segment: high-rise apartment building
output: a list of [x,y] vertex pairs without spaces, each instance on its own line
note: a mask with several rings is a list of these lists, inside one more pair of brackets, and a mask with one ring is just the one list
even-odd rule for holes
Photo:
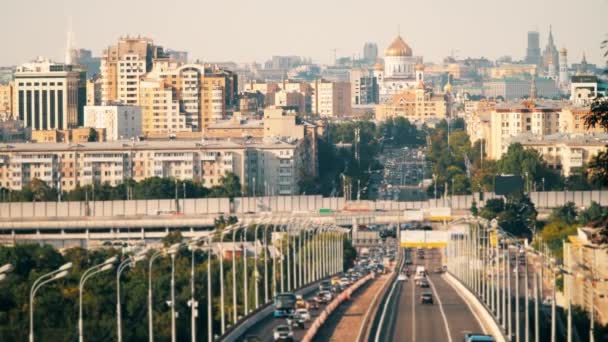
[[527,64],[531,64],[540,65],[541,61],[541,54],[539,38],[539,31],[530,31],[528,32],[526,56],[525,60]]
[[350,72],[351,94],[351,105],[362,105],[377,104],[379,101],[379,88],[377,79],[374,75],[373,70],[360,68],[362,69],[352,69]]
[[113,45],[104,50],[101,58],[102,94],[102,103],[105,104],[116,102],[121,102],[126,104],[135,105],[139,104],[139,79],[152,69],[152,65],[153,59],[165,56],[162,47],[153,45],[153,41],[149,38],[135,37],[129,37],[127,36],[120,39],[116,45]]
[[312,91],[312,95],[313,113],[326,117],[341,117],[351,115],[351,86],[349,82],[332,82],[324,80],[316,80],[311,83]]
[[40,58],[34,62],[24,64],[18,67],[15,74],[13,104],[14,116],[24,122],[25,127],[29,127],[34,130],[61,129],[66,129],[82,125],[84,121],[84,106],[86,102],[86,72],[72,65],[59,64]]
[[[162,87],[172,91],[172,101],[177,101],[177,109],[184,126],[178,130],[200,131],[213,122],[224,118],[226,114],[226,109],[232,107],[236,104],[238,83],[236,75],[229,71],[201,64],[183,64],[177,61],[165,58],[155,60],[152,71],[146,75],[146,81],[157,81],[162,83]],[[144,127],[144,131],[151,132],[150,127]],[[144,120],[150,119],[144,111]]]

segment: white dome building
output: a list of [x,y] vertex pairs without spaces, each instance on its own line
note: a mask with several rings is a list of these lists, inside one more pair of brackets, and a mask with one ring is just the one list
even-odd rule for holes
[[414,56],[411,47],[403,40],[401,36],[397,36],[385,51],[384,64],[384,68],[375,68],[375,72],[379,85],[380,102],[385,102],[390,100],[392,96],[400,93],[406,90],[415,88],[418,82],[418,78],[423,76],[421,72],[422,69],[416,67],[422,63],[422,58]]

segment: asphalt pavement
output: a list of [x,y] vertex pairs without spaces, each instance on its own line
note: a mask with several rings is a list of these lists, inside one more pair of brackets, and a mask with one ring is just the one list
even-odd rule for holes
[[[399,281],[395,289],[394,297],[389,299],[386,314],[386,324],[378,341],[439,341],[454,342],[461,341],[465,332],[483,332],[480,324],[465,302],[447,282],[435,271],[442,266],[442,257],[439,249],[426,250],[424,259],[417,258],[416,252],[411,253],[414,264],[409,266],[412,276],[406,281]],[[413,275],[416,265],[424,265],[428,272],[429,288],[420,288],[414,284]],[[423,292],[432,292],[434,304],[422,304],[420,299]]]

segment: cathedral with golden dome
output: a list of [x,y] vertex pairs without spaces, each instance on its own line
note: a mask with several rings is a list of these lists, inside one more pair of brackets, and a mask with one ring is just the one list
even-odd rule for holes
[[384,65],[378,63],[374,67],[374,76],[377,78],[379,90],[379,98],[381,103],[388,101],[394,95],[406,90],[416,88],[423,80],[422,57],[414,56],[411,48],[403,39],[399,34],[387,48],[384,55]]

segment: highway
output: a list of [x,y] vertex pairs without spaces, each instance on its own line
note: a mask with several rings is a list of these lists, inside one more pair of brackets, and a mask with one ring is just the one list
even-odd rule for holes
[[[437,341],[456,342],[462,340],[464,332],[483,332],[479,322],[462,298],[456,292],[435,270],[443,265],[442,256],[440,249],[426,250],[424,259],[417,258],[416,252],[406,251],[406,260],[411,256],[413,265],[408,266],[413,276],[406,281],[398,281],[391,297],[387,302],[384,324],[377,341]],[[413,273],[417,265],[424,265],[429,272],[428,279],[430,288],[420,288],[414,284]],[[425,292],[432,292],[435,304],[421,304],[420,296]]]

